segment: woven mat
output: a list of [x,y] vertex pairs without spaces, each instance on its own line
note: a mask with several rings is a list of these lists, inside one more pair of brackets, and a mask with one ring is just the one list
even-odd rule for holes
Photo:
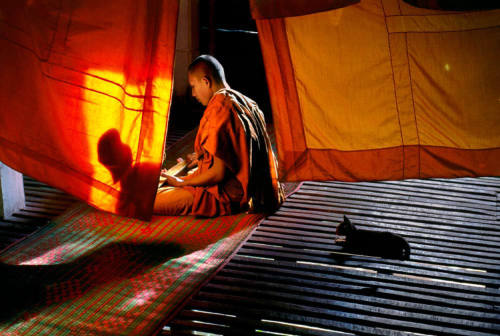
[[219,268],[256,226],[263,216],[256,214],[242,214],[215,218],[177,217],[154,217],[151,223],[113,215],[96,210],[86,205],[80,204],[65,213],[45,228],[0,255],[1,290],[0,335],[147,335],[159,330],[164,322],[186,298],[196,290],[210,275]]

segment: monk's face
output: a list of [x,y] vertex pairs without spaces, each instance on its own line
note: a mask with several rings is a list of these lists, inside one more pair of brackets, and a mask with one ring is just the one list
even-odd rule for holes
[[198,72],[193,72],[188,73],[188,78],[192,93],[192,96],[198,100],[203,106],[207,106],[207,105],[211,98],[213,94],[210,80],[205,76],[204,76]]

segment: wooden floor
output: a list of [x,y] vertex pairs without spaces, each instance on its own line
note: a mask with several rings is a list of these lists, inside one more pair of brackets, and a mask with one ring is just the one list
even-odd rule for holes
[[17,212],[9,219],[0,219],[0,251],[23,239],[48,223],[53,218],[61,214],[69,208],[72,204],[76,202],[76,199],[56,189],[35,180],[24,175],[25,207]]
[[[289,198],[279,211],[265,220],[225,266],[180,311],[163,330],[164,335],[196,334],[201,335],[347,335],[500,335],[500,178],[466,178],[450,180],[412,180],[393,182],[352,183],[330,182],[307,182]],[[0,250],[23,239],[69,207],[76,199],[25,176],[26,207],[9,220],[0,220]],[[409,262],[346,254],[335,243],[335,228],[345,213],[360,228],[392,231],[405,237],[411,245],[412,255]]]
[[[284,205],[277,213],[264,221],[226,266],[194,296],[164,329],[164,334],[301,335],[398,335],[403,334],[446,335],[500,335],[500,229],[499,206],[500,178],[465,179],[450,180],[411,180],[395,182],[353,183],[329,182],[306,182]],[[340,246],[335,244],[335,229],[344,213],[360,228],[392,231],[404,236],[411,245],[412,253],[409,261],[388,260],[375,257],[343,254]]]

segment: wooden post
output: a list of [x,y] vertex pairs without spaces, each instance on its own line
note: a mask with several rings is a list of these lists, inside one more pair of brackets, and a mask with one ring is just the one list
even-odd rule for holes
[[22,174],[12,169],[0,161],[0,218],[9,219],[12,215],[14,213],[25,206],[25,198]]
[[187,69],[189,65],[195,57],[199,55],[199,0],[180,0],[179,11],[176,42],[176,48],[174,74],[174,96],[183,96],[186,94],[188,86]]
[[216,33],[215,12],[215,0],[209,0],[209,21],[208,25],[209,35],[209,52],[211,55],[215,55],[216,43]]

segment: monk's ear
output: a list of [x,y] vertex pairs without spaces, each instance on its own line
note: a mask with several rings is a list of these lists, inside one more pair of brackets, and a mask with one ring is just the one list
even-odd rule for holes
[[203,76],[202,79],[201,79],[203,83],[209,87],[211,87],[212,83],[211,79],[207,76]]

